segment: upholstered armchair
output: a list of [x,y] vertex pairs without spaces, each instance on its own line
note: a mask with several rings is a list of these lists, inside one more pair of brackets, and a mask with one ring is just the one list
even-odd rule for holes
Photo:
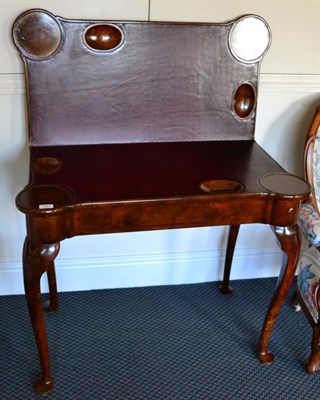
[[309,321],[313,329],[312,348],[311,354],[306,367],[307,372],[311,374],[320,370],[320,270],[320,216],[319,212],[320,208],[320,107],[318,107],[311,126],[305,148],[305,177],[309,182],[312,188],[312,193],[310,198],[301,206],[299,216],[299,224],[301,231],[308,244],[302,249],[299,263],[298,284],[298,303],[301,307]]

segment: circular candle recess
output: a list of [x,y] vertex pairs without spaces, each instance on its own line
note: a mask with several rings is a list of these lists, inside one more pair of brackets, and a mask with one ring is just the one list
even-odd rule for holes
[[56,185],[35,185],[28,187],[17,196],[17,203],[20,209],[25,212],[32,212],[32,210],[47,211],[52,211],[59,208],[64,207],[71,204],[73,200],[74,196],[73,192],[68,188]]
[[85,30],[84,35],[84,40],[87,46],[93,50],[104,51],[109,51],[114,50],[122,44],[123,40],[123,36],[122,32],[119,28],[114,25],[108,24],[96,24],[91,26],[90,26]]
[[267,190],[276,193],[286,196],[291,196],[300,195],[306,193],[310,191],[310,187],[308,183],[304,180],[296,176],[285,173],[271,173],[261,177],[259,182],[262,187]]
[[252,85],[248,83],[244,83],[239,86],[235,92],[233,99],[233,109],[236,115],[240,118],[246,118],[250,116],[255,107],[256,103],[256,96],[255,91]]
[[56,173],[62,168],[62,161],[54,157],[42,157],[33,161],[32,168],[35,173],[42,175],[52,175]]
[[51,14],[42,10],[31,10],[21,15],[15,22],[13,29],[13,39],[18,49],[28,58],[36,60],[41,60],[49,58],[57,52],[61,45],[62,41],[62,29],[56,18]]
[[250,15],[242,18],[237,21],[232,28],[229,35],[229,48],[234,57],[240,61],[246,63],[254,63],[264,56],[270,46],[271,40],[271,32],[269,27],[265,20],[255,15]]
[[215,194],[227,192],[228,193],[236,192],[241,192],[244,188],[242,184],[236,181],[230,180],[222,180],[216,179],[218,180],[211,180],[205,181],[200,184],[200,189],[205,192],[208,193],[217,193]]

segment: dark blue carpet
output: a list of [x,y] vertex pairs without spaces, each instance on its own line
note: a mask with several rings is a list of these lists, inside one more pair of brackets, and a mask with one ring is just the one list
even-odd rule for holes
[[[60,311],[46,317],[54,383],[54,389],[47,399],[72,400],[100,399],[113,400],[165,400],[250,399],[254,400],[271,399],[320,399],[320,375],[309,376],[303,368],[310,351],[311,329],[303,314],[293,311],[287,300],[278,318],[270,343],[270,349],[276,353],[276,361],[268,366],[260,364],[256,356],[258,340],[266,309],[276,281],[272,279],[245,280],[232,282],[235,292],[230,298],[220,294],[217,283],[64,293],[59,294]],[[32,384],[39,372],[38,359],[24,296],[2,296],[0,300],[1,325],[0,330],[0,400],[41,399],[32,392]]]

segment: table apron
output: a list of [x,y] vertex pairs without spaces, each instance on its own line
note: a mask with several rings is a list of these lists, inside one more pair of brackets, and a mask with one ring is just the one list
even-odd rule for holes
[[204,196],[196,198],[148,200],[141,200],[126,202],[119,202],[84,204],[77,204],[66,207],[55,213],[45,212],[37,215],[27,214],[28,237],[33,241],[45,244],[56,243],[66,238],[81,235],[122,232],[127,232],[196,227],[230,225],[237,225],[255,223],[271,224],[277,226],[290,226],[295,224],[300,203],[302,199],[296,196],[287,198],[273,195],[251,195],[238,197],[226,196]]

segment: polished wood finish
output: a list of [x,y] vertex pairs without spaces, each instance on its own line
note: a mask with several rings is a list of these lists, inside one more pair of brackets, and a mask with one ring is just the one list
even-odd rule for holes
[[285,227],[272,227],[278,240],[281,248],[284,253],[284,256],[281,269],[276,288],[268,309],[267,314],[268,318],[265,319],[260,339],[259,348],[259,357],[261,362],[266,363],[270,363],[274,360],[275,356],[273,353],[268,350],[268,341],[272,331],[275,321],[275,319],[280,309],[283,300],[286,296],[291,285],[296,269],[299,257],[299,249],[301,243],[299,229],[297,225]]
[[[155,22],[77,21],[56,17],[42,10],[30,10],[18,18],[13,29],[14,40],[23,58],[26,70],[30,136],[30,183],[17,195],[16,205],[27,217],[27,236],[23,257],[26,297],[39,354],[42,376],[35,386],[36,393],[46,393],[53,387],[40,287],[41,274],[48,273],[50,300],[44,311],[54,311],[58,306],[54,261],[62,240],[78,235],[222,225],[231,225],[222,292],[230,292],[229,277],[238,230],[241,224],[264,223],[272,226],[286,256],[279,282],[266,315],[259,346],[259,357],[262,362],[271,362],[274,356],[268,351],[268,342],[278,312],[285,298],[292,280],[300,247],[296,220],[300,203],[309,196],[310,186],[303,180],[286,173],[254,140],[254,132],[260,58],[250,62],[242,62],[232,55],[231,46],[236,41],[236,20],[225,24],[196,24]],[[55,37],[57,25],[62,38],[56,49],[49,44],[49,55],[34,49],[35,37],[30,33],[28,43],[21,43],[21,31],[27,29],[32,15]],[[103,49],[103,35],[109,35],[113,44]],[[265,23],[258,17],[259,26]],[[31,32],[39,32],[36,26]]]
[[225,261],[224,270],[223,281],[221,286],[220,287],[220,291],[224,294],[231,294],[233,293],[233,289],[230,285],[230,279],[231,269],[234,252],[239,231],[240,227],[240,225],[230,225],[229,228],[228,238]]
[[38,243],[33,243],[28,237],[25,242],[23,253],[23,263],[24,283],[27,303],[38,350],[42,373],[41,379],[34,383],[34,388],[36,393],[41,394],[50,391],[52,387],[52,383],[47,337],[45,331],[45,323],[43,315],[43,311],[41,302],[40,281],[41,277],[44,272],[48,273],[50,284],[50,300],[53,302],[49,305],[45,304],[46,310],[52,311],[57,308],[57,299],[56,294],[55,279],[52,273],[54,266],[54,260],[59,250],[59,244],[49,245],[42,245]]
[[254,109],[256,105],[256,95],[253,86],[247,83],[244,83],[238,87],[235,93],[234,98],[234,103],[233,105],[235,114],[240,118],[247,118],[251,113]]
[[95,50],[102,51],[109,51],[114,50],[121,45],[123,38],[122,33],[120,29],[113,25],[107,24],[95,24],[86,29],[84,33],[84,40],[87,45],[91,48]]

